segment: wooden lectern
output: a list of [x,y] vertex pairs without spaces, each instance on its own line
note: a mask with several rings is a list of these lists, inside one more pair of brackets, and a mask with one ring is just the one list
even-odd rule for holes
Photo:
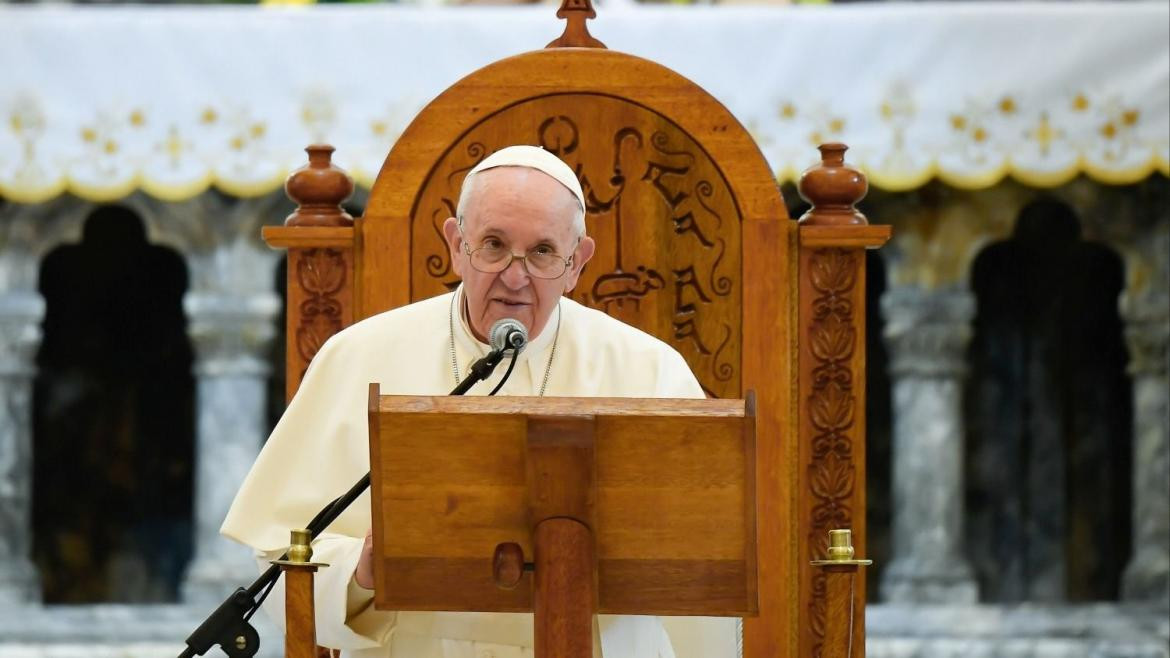
[[[676,400],[589,398],[379,397],[377,385],[371,385],[369,418],[376,589],[375,604],[379,609],[502,612],[535,612],[535,650],[540,658],[592,658],[593,614],[754,616],[757,612],[754,400]],[[522,556],[532,556],[534,564],[524,569]]]

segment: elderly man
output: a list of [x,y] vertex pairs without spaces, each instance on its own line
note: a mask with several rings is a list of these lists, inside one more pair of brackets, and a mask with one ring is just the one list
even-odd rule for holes
[[[536,147],[516,146],[499,150],[471,170],[464,182],[455,218],[446,219],[444,231],[455,271],[463,284],[450,293],[371,317],[338,333],[322,347],[240,491],[223,526],[222,533],[255,549],[262,568],[286,548],[289,528],[303,526],[325,502],[345,491],[369,469],[366,423],[367,383],[379,381],[383,394],[439,395],[448,392],[466,375],[470,364],[487,353],[486,338],[493,323],[502,318],[518,319],[529,329],[530,341],[499,394],[545,396],[702,397],[702,390],[680,355],[661,341],[562,296],[573,287],[594,251],[594,241],[585,234],[583,191],[573,171],[556,157]],[[363,658],[519,658],[532,655],[532,616],[525,614],[408,612],[377,611],[373,607],[372,549],[369,542],[370,504],[367,492],[314,543],[315,559],[331,564],[316,576],[318,642]],[[669,658],[675,655],[671,640],[658,617],[601,616],[598,623],[598,648],[605,658]],[[734,621],[691,620],[671,628],[680,656],[734,656]],[[487,380],[470,391],[484,395],[501,380],[506,363]],[[268,597],[275,617],[281,619],[282,591]]]

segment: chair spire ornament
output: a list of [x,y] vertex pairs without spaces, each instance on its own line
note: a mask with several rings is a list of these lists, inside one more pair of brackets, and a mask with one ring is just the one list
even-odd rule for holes
[[592,5],[591,0],[562,0],[562,4],[558,10],[556,16],[567,20],[563,35],[548,44],[546,48],[576,47],[597,48],[606,49],[605,44],[593,37],[589,32],[585,21],[596,17],[596,12]]

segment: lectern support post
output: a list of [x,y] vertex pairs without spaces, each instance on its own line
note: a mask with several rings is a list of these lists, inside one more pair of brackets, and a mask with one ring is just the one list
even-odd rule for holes
[[574,519],[554,518],[545,520],[537,525],[534,536],[534,574],[535,582],[534,607],[535,655],[569,658],[592,658],[592,625],[596,602],[594,541],[589,528]]
[[529,497],[528,512],[533,534],[534,572],[535,655],[563,658],[591,658],[593,617],[597,608],[597,566],[593,536],[595,487],[594,442],[594,417],[590,415],[574,416],[530,416],[527,420],[526,467]]

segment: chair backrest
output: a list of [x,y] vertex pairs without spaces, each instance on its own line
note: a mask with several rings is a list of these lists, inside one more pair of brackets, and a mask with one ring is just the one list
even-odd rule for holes
[[[774,176],[753,139],[724,106],[691,81],[651,61],[601,48],[552,47],[495,62],[454,84],[423,109],[393,147],[371,191],[364,216],[350,229],[346,220],[299,222],[310,226],[266,232],[271,244],[290,247],[289,283],[290,395],[319,342],[346,323],[444,292],[457,283],[440,227],[454,213],[463,176],[492,151],[511,144],[537,144],[559,156],[577,172],[587,198],[587,229],[599,246],[571,297],[661,338],[681,352],[710,396],[739,397],[754,389],[758,401],[757,492],[760,618],[744,620],[744,655],[753,658],[821,655],[828,614],[852,619],[854,657],[864,653],[864,579],[856,580],[857,606],[833,613],[826,604],[824,575],[808,562],[825,556],[829,529],[852,528],[857,549],[864,551],[864,248],[879,245],[889,232],[869,225],[851,207],[864,193],[864,178],[835,170],[811,196],[824,199],[824,211],[790,222]],[[582,17],[569,45],[585,43]],[[845,177],[855,185],[844,192],[833,187]],[[827,165],[842,152],[823,148]],[[323,300],[329,300],[332,316],[322,319]]]
[[[550,49],[516,56],[488,66],[452,86],[426,107],[398,140],[371,191],[361,230],[363,236],[360,311],[363,316],[442,293],[457,283],[440,226],[454,212],[464,174],[494,150],[512,144],[536,144],[563,158],[578,174],[587,198],[587,228],[599,246],[571,297],[662,338],[682,352],[708,393],[722,398],[741,395],[744,291],[743,224],[772,221],[786,228],[786,212],[775,179],[751,138],[723,106],[688,80],[650,61],[602,49]],[[783,251],[773,254],[777,286],[787,280]],[[778,317],[776,328],[781,336],[787,319]]]

